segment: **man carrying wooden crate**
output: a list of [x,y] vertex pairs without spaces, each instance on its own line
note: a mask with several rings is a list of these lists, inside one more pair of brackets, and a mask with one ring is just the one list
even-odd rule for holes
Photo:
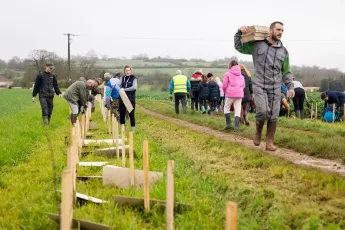
[[[283,23],[279,22],[273,22],[270,26],[267,37],[259,35],[263,33],[254,27],[242,26],[237,32],[234,37],[235,49],[244,54],[252,54],[253,62],[255,69],[255,76],[252,81],[253,87],[253,94],[256,106],[256,132],[254,136],[253,141],[256,146],[260,146],[262,131],[265,121],[267,120],[267,127],[266,150],[274,151],[278,148],[274,144],[274,138],[279,114],[281,93],[281,83],[284,82],[288,89],[290,98],[294,98],[294,86],[289,61],[289,55],[287,49],[285,48],[280,40],[282,36],[284,29]],[[253,39],[247,39],[249,34]]]

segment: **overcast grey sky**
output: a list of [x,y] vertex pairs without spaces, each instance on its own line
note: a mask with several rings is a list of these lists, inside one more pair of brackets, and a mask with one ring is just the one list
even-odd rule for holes
[[7,60],[16,55],[22,58],[26,57],[31,49],[46,49],[54,52],[63,57],[67,57],[67,37],[62,35],[67,32],[81,35],[74,38],[71,47],[72,55],[85,54],[93,48],[99,56],[105,54],[114,57],[126,56],[130,57],[135,54],[146,53],[151,57],[169,55],[176,58],[202,58],[209,60],[235,55],[244,60],[251,60],[250,56],[240,54],[233,48],[233,35],[241,25],[268,25],[273,21],[279,20],[285,24],[285,30],[282,41],[289,51],[291,64],[298,65],[317,65],[329,68],[338,68],[345,72],[345,29],[343,25],[345,8],[345,0],[292,0],[286,1],[260,0],[233,1],[225,0],[176,0],[172,1],[158,0],[129,0],[125,1],[109,0],[63,0],[55,1],[33,0],[1,0],[0,58]]

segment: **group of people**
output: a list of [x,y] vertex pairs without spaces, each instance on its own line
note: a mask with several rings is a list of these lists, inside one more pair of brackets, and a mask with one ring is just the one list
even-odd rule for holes
[[[226,125],[224,129],[231,129],[231,119],[230,112],[233,108],[235,116],[234,121],[234,131],[238,131],[240,122],[249,125],[248,116],[248,104],[256,112],[256,129],[253,139],[254,145],[259,146],[261,142],[262,132],[265,122],[267,122],[266,150],[274,151],[278,148],[274,144],[274,138],[279,116],[288,116],[290,108],[288,98],[293,98],[296,117],[303,119],[304,115],[304,99],[308,101],[302,84],[292,77],[289,61],[289,53],[280,40],[284,30],[283,22],[273,22],[269,29],[269,37],[261,41],[241,42],[241,34],[247,32],[247,26],[240,27],[234,37],[235,49],[241,53],[252,55],[255,72],[255,77],[251,80],[251,75],[245,66],[234,60],[230,62],[229,69],[226,73],[222,82],[220,78],[215,76],[211,73],[203,74],[201,70],[195,72],[189,80],[179,69],[170,83],[170,97],[175,97],[175,112],[179,115],[179,105],[181,101],[183,114],[187,112],[187,96],[191,98],[191,109],[212,115],[224,111]],[[93,96],[99,93],[103,95],[108,109],[119,119],[121,124],[125,124],[126,116],[126,108],[118,92],[122,87],[134,108],[136,99],[137,79],[132,73],[131,66],[124,66],[124,77],[117,73],[113,78],[108,72],[104,76],[105,81],[103,85],[103,92],[99,81],[93,79],[77,81],[71,85],[63,95],[71,109],[71,122],[75,123],[79,112],[85,111],[88,100],[94,100]],[[35,101],[35,96],[39,93],[44,124],[49,124],[53,109],[53,98],[55,93],[61,97],[62,95],[57,83],[55,76],[51,73],[54,68],[53,63],[47,63],[45,71],[37,76],[31,100]],[[325,101],[325,113],[330,104],[334,104],[344,112],[345,95],[339,92],[327,91],[321,94],[321,99]],[[129,115],[132,132],[135,128],[134,109]]]
[[54,107],[53,98],[54,100],[54,94],[64,98],[67,102],[71,110],[70,119],[73,125],[77,120],[79,113],[84,113],[88,106],[88,101],[92,102],[94,109],[94,102],[96,94],[101,94],[105,101],[105,105],[111,112],[119,120],[121,124],[125,124],[126,119],[126,115],[129,117],[131,125],[131,131],[134,132],[136,123],[135,122],[135,109],[134,109],[129,113],[128,113],[125,105],[120,96],[119,90],[123,88],[129,100],[134,108],[136,100],[137,78],[132,73],[132,68],[127,65],[124,68],[124,73],[123,77],[119,72],[113,76],[108,73],[103,74],[105,82],[101,83],[102,79],[90,79],[86,80],[82,78],[75,82],[67,88],[66,92],[62,93],[59,87],[55,76],[52,72],[55,68],[52,62],[48,62],[44,71],[38,74],[36,78],[32,94],[32,101],[36,102],[36,96],[38,93],[41,106],[44,125],[49,125]]
[[253,93],[251,81],[251,74],[243,64],[239,64],[235,59],[229,63],[229,70],[225,75],[223,83],[219,77],[215,77],[212,73],[204,74],[203,75],[202,70],[195,71],[190,79],[183,75],[180,70],[177,71],[177,75],[173,77],[170,83],[170,98],[174,93],[175,105],[175,113],[179,115],[179,105],[181,101],[183,113],[186,113],[186,104],[187,97],[191,98],[191,110],[196,111],[200,110],[202,114],[217,115],[223,110],[226,118],[226,129],[231,129],[231,121],[230,112],[232,107],[235,112],[234,130],[238,131],[240,121],[241,122],[249,126],[248,115],[248,104],[252,102],[253,97],[252,96]]
[[233,105],[235,116],[234,127],[234,131],[238,131],[241,115],[245,124],[249,124],[247,114],[248,103],[255,100],[256,122],[256,131],[253,138],[253,142],[256,146],[260,145],[263,127],[267,120],[266,150],[274,151],[278,148],[274,144],[274,137],[282,102],[282,82],[286,88],[285,94],[292,98],[295,96],[295,92],[293,80],[289,62],[289,53],[280,40],[284,30],[283,23],[279,22],[273,22],[270,26],[270,35],[264,41],[255,41],[244,43],[241,42],[241,34],[247,32],[247,27],[243,26],[236,32],[234,39],[235,49],[244,54],[252,54],[255,71],[255,77],[251,80],[249,71],[243,65],[239,65],[236,60],[230,61],[229,68],[224,77],[223,82],[211,73],[205,75],[200,71],[195,72],[189,81],[179,70],[170,83],[170,98],[174,93],[175,101],[175,112],[179,114],[179,103],[182,102],[183,113],[186,113],[186,96],[190,95],[192,102],[191,110],[198,109],[198,103],[202,113],[206,113],[207,108],[212,116],[215,110],[222,111],[222,101],[224,100],[225,129],[231,129],[231,118],[230,114],[231,106]]
[[[274,151],[278,148],[274,144],[274,138],[279,116],[290,116],[290,110],[289,98],[293,99],[294,109],[296,118],[304,119],[304,100],[309,105],[308,99],[302,84],[294,79],[291,72],[289,57],[289,53],[280,40],[284,30],[284,25],[280,22],[274,22],[270,25],[269,32],[269,37],[261,41],[253,41],[245,43],[241,43],[241,35],[249,29],[245,26],[240,27],[234,37],[235,49],[243,54],[248,54],[252,55],[255,72],[255,77],[251,80],[251,75],[244,65],[238,64],[236,60],[231,61],[229,65],[229,69],[226,73],[222,83],[220,77],[214,77],[212,73],[204,74],[200,71],[196,71],[189,80],[179,70],[170,83],[170,98],[174,93],[175,101],[175,113],[179,114],[179,103],[182,102],[183,113],[186,113],[186,98],[188,95],[191,99],[191,110],[198,110],[199,107],[204,115],[207,111],[211,115],[215,112],[224,110],[226,129],[231,129],[231,120],[230,111],[233,106],[235,116],[234,131],[238,131],[240,120],[249,125],[247,114],[248,112],[248,105],[255,109],[256,117],[256,129],[253,139],[254,145],[259,146],[261,142],[263,127],[267,120],[266,150]],[[321,99],[325,101],[325,108],[323,112],[325,115],[333,104],[343,112],[344,110],[345,96],[343,93],[332,91],[327,91],[321,94]]]

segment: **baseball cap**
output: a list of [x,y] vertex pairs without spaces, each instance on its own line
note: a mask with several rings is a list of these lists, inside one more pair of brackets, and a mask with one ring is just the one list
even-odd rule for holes
[[47,62],[46,64],[46,68],[47,67],[54,69],[55,67],[52,62]]

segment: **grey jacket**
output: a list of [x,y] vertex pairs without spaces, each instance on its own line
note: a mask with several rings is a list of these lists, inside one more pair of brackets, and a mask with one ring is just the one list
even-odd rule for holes
[[242,33],[239,29],[234,38],[235,49],[244,54],[252,54],[253,62],[255,70],[255,76],[252,80],[253,86],[262,88],[268,90],[273,90],[279,88],[283,81],[289,90],[294,90],[292,75],[289,62],[289,55],[287,49],[283,46],[282,42],[279,41],[277,45],[271,45],[267,39],[263,41],[258,41],[245,43],[241,43],[241,37]]

